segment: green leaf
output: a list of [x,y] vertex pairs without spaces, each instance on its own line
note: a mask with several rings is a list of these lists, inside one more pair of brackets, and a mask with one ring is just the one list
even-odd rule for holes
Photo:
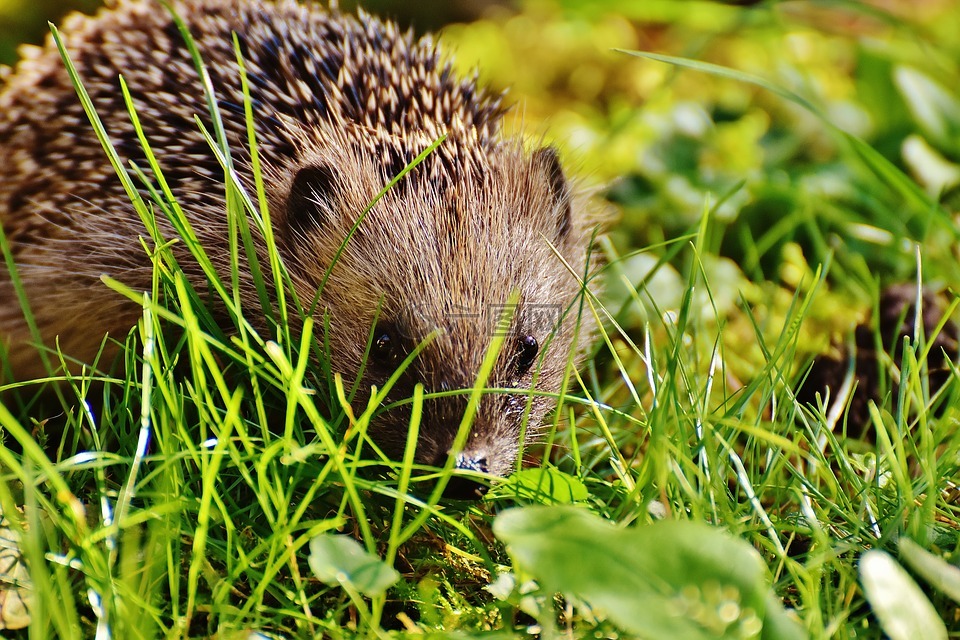
[[956,602],[960,604],[960,569],[942,558],[927,551],[913,541],[907,538],[902,538],[899,542],[899,553],[905,564],[932,586]]
[[920,129],[935,144],[943,150],[955,150],[960,142],[960,100],[941,85],[918,70],[908,66],[897,66],[894,71],[894,80]]
[[708,525],[691,522],[667,521],[636,528],[620,528],[581,508],[569,506],[515,508],[502,513],[494,523],[494,534],[506,543],[514,563],[533,576],[547,593],[559,592],[583,600],[626,632],[644,638],[805,638],[769,592],[764,565],[756,551],[748,544]]
[[382,595],[387,589],[399,580],[399,573],[377,557],[367,552],[353,539],[345,535],[331,534],[322,534],[310,540],[309,566],[320,580],[329,585],[339,585],[349,590],[356,591],[368,596]]
[[859,571],[865,595],[886,634],[893,640],[938,640],[947,638],[947,631],[933,606],[913,580],[892,557],[882,551],[872,550],[865,553],[860,560]]
[[949,189],[960,182],[960,167],[948,160],[935,149],[929,145],[926,139],[917,134],[910,134],[904,140],[901,146],[901,152],[904,162],[916,176],[918,181],[931,193],[940,194]]
[[542,504],[565,504],[586,501],[589,497],[589,491],[580,479],[553,468],[541,468],[537,467],[522,470],[511,475],[491,493],[491,497],[507,497],[536,502]]

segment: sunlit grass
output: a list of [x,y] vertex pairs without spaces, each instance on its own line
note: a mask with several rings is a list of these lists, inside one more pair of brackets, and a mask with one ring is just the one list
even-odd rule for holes
[[[860,560],[869,549],[897,553],[904,538],[948,557],[960,547],[956,485],[960,463],[956,382],[932,386],[927,362],[957,303],[953,301],[931,336],[917,327],[905,336],[902,358],[879,355],[882,373],[864,425],[849,424],[857,380],[851,365],[841,383],[808,405],[797,400],[797,389],[813,354],[846,346],[858,322],[890,353],[878,329],[876,302],[889,276],[871,263],[889,241],[889,271],[956,286],[950,246],[957,237],[949,210],[869,143],[842,130],[834,165],[850,180],[838,198],[802,179],[775,185],[792,209],[776,220],[730,216],[728,206],[764,200],[782,174],[746,179],[697,202],[694,221],[675,233],[654,217],[642,237],[655,241],[637,249],[619,227],[598,243],[606,261],[590,287],[604,280],[606,293],[586,299],[583,309],[603,325],[586,363],[570,377],[569,392],[543,446],[531,451],[537,463],[496,486],[481,503],[453,503],[440,497],[452,469],[420,469],[412,460],[424,390],[415,391],[408,445],[402,461],[386,461],[366,435],[378,406],[351,407],[347,400],[352,383],[316,368],[323,323],[308,320],[300,333],[290,331],[289,319],[301,313],[274,245],[248,100],[246,104],[256,191],[248,194],[234,178],[211,87],[206,87],[212,128],[204,131],[225,172],[231,238],[230,281],[221,280],[166,183],[146,138],[140,135],[153,181],[119,161],[75,76],[82,101],[146,229],[144,245],[156,264],[154,287],[144,295],[111,280],[106,285],[143,305],[142,320],[127,338],[122,366],[62,377],[40,406],[33,396],[43,383],[21,385],[0,410],[0,506],[19,536],[33,584],[31,637],[242,637],[255,630],[269,637],[343,637],[456,632],[613,637],[624,612],[596,610],[571,584],[552,585],[567,597],[554,601],[541,568],[521,564],[493,533],[498,513],[510,507],[573,502],[605,521],[640,531],[662,520],[704,522],[726,531],[759,554],[767,573],[761,583],[813,637],[885,637],[875,603],[864,594]],[[333,533],[349,535],[374,566],[393,567],[400,575],[387,590],[372,589],[351,573],[321,580],[309,564],[311,542]],[[232,324],[221,327],[179,270],[170,243],[185,243],[208,277]],[[659,57],[662,62],[768,89],[800,109],[820,109],[774,81],[685,59]],[[938,566],[926,590],[944,627],[958,633],[949,572]],[[244,308],[236,294],[240,271],[250,268],[260,294],[260,308]],[[665,192],[619,195],[626,211],[668,201]],[[676,548],[635,549],[638,560],[670,559]],[[270,251],[262,265],[251,250],[253,232],[264,238]],[[693,562],[671,578],[696,584],[699,566]],[[155,215],[173,220],[177,238],[161,237]],[[269,333],[254,330],[253,316],[273,318]],[[601,570],[570,561],[579,578]],[[54,371],[60,359],[54,348],[46,355]],[[669,610],[646,612],[669,622]]]

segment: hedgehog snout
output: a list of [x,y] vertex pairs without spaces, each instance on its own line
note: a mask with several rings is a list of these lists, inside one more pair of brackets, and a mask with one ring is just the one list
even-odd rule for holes
[[[488,490],[488,486],[470,477],[455,476],[450,479],[443,495],[448,498],[466,500],[475,500],[484,496]],[[468,450],[457,455],[455,465],[456,470],[488,473],[488,460],[486,454]]]
[[488,461],[485,453],[469,452],[461,452],[456,459],[455,468],[459,470],[470,471],[474,471],[484,473],[488,473]]

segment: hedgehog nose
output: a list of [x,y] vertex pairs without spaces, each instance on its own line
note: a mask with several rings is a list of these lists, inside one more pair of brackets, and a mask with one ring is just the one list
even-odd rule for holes
[[[489,487],[471,478],[462,476],[454,476],[450,479],[444,492],[444,496],[451,499],[464,500],[476,500],[480,498],[488,491]],[[488,469],[488,464],[486,456],[474,456],[466,453],[462,453],[457,456],[455,469],[460,470],[486,473]]]

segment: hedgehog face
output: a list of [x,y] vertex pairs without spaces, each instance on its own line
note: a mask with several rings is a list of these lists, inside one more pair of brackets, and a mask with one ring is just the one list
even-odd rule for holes
[[530,312],[539,306],[522,301],[513,310],[514,317],[508,325],[497,327],[506,305],[487,310],[464,306],[437,313],[437,308],[416,307],[391,318],[387,311],[375,321],[369,356],[362,377],[363,388],[382,385],[411,353],[420,349],[398,379],[385,402],[386,409],[372,429],[372,435],[387,452],[399,456],[404,446],[410,418],[410,401],[416,384],[423,384],[426,395],[418,443],[417,461],[442,466],[448,455],[464,415],[484,357],[498,331],[504,331],[502,347],[485,387],[466,445],[457,460],[458,467],[504,475],[515,467],[521,445],[534,439],[542,418],[553,402],[530,391],[557,392],[567,356],[556,310],[539,316]]
[[[558,393],[573,344],[586,327],[577,323],[580,283],[563,265],[564,260],[580,273],[587,259],[585,232],[574,223],[569,191],[555,152],[547,147],[530,156],[506,144],[491,151],[472,164],[450,169],[442,156],[427,159],[370,207],[370,203],[390,179],[389,170],[364,153],[340,151],[339,158],[312,157],[298,168],[288,190],[280,236],[286,238],[287,259],[293,261],[301,300],[317,297],[330,317],[331,366],[348,380],[359,379],[354,405],[365,406],[372,386],[382,387],[408,355],[421,348],[389,393],[371,435],[386,454],[399,458],[406,443],[414,387],[422,383],[426,394],[416,457],[421,463],[442,465],[449,453],[485,356],[497,331],[503,331],[503,345],[479,405],[465,449],[457,459],[460,467],[502,475],[514,468],[524,440],[531,441],[554,400],[542,394]],[[515,290],[519,297],[515,309],[505,307]],[[510,324],[500,327],[499,320],[510,315]]]

